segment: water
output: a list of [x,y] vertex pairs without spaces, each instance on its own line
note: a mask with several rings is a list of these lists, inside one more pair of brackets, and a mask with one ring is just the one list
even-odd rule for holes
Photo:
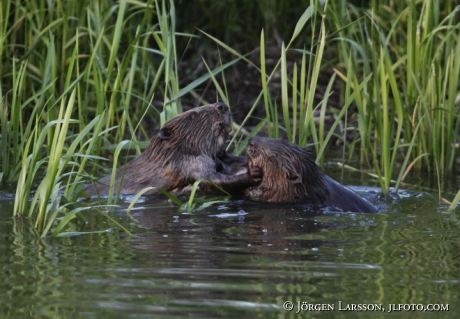
[[[417,191],[405,191],[388,203],[378,199],[372,188],[356,188],[384,208],[379,214],[358,214],[321,211],[305,211],[300,207],[267,205],[236,201],[215,205],[191,214],[183,214],[165,200],[148,200],[141,204],[146,208],[133,211],[130,217],[121,211],[110,213],[134,234],[129,237],[96,212],[86,215],[90,221],[85,231],[108,229],[105,233],[59,238],[36,239],[27,219],[12,219],[12,193],[0,192],[0,292],[0,318],[332,318],[418,318],[423,317],[458,318],[460,314],[460,249],[458,211],[447,214],[445,205],[439,203],[433,193]],[[448,307],[448,311],[403,310],[430,306]],[[365,306],[375,311],[352,311]],[[292,302],[292,311],[283,310],[288,302]],[[390,307],[400,309],[389,314]]]

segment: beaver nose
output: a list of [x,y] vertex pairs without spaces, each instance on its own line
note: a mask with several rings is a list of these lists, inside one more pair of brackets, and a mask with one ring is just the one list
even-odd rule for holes
[[223,102],[219,102],[214,104],[217,109],[221,112],[228,112],[229,110],[228,106],[224,103]]

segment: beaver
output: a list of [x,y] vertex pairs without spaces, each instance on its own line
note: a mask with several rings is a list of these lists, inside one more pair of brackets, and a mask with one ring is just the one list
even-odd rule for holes
[[[134,194],[147,187],[156,187],[143,194],[159,194],[159,188],[174,194],[179,195],[188,190],[196,180],[205,178],[209,179],[226,191],[235,194],[247,187],[253,186],[260,182],[262,171],[259,167],[248,170],[246,158],[237,156],[233,157],[225,153],[224,148],[231,129],[231,115],[227,106],[223,102],[194,108],[176,116],[166,123],[151,139],[147,148],[141,155],[117,170],[114,191],[123,194]],[[83,190],[91,196],[108,194],[111,177],[110,174],[87,186]],[[203,193],[213,193],[218,192],[214,186],[206,181],[202,181],[199,186],[199,191]],[[218,153],[223,160],[217,158]]]
[[262,182],[245,190],[245,196],[253,200],[277,203],[305,203],[317,205],[333,206],[344,211],[361,212],[377,212],[377,208],[368,201],[349,189],[338,183],[321,171],[310,157],[310,150],[284,140],[258,137],[252,137],[249,141],[246,150],[249,168],[260,167],[263,172]]

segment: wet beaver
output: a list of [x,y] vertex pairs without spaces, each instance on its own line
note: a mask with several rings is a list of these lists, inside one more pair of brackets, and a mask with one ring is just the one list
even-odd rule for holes
[[278,203],[304,203],[333,206],[345,211],[360,212],[377,212],[377,208],[369,202],[351,190],[343,186],[321,172],[310,156],[310,151],[304,148],[284,140],[256,137],[252,137],[249,141],[246,149],[249,168],[259,166],[263,172],[262,182],[258,185],[249,188],[245,191],[245,195],[254,200]]
[[[227,155],[223,150],[231,128],[231,115],[227,106],[222,102],[195,108],[178,115],[166,123],[156,135],[152,137],[148,147],[141,155],[117,170],[114,190],[115,194],[118,190],[123,194],[134,194],[147,187],[153,186],[175,194],[180,194],[198,179],[208,178],[228,192],[235,193],[260,182],[262,172],[260,168],[247,169],[247,158]],[[90,196],[107,194],[110,188],[111,173],[95,183],[86,186],[84,189]],[[201,193],[211,193],[216,192],[216,187],[205,181],[201,181],[199,188]],[[159,193],[158,189],[152,189],[144,194],[154,194]],[[216,158],[219,153],[222,160]]]

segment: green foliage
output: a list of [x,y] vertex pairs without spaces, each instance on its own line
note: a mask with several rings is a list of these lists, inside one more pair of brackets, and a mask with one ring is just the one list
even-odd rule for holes
[[[264,119],[269,137],[279,137],[282,129],[288,140],[304,145],[311,141],[317,152],[317,161],[323,161],[325,151],[336,128],[342,128],[339,135],[350,158],[355,152],[354,146],[359,145],[358,157],[361,163],[375,168],[382,190],[386,194],[393,182],[397,163],[403,161],[396,184],[397,189],[410,168],[422,168],[438,176],[441,191],[441,177],[452,170],[459,149],[455,146],[459,139],[458,131],[460,124],[456,102],[460,88],[460,60],[453,58],[460,54],[460,38],[458,18],[460,7],[452,8],[448,2],[443,9],[439,1],[423,1],[420,6],[413,0],[407,0],[389,4],[375,4],[370,10],[357,8],[345,2],[334,3],[315,1],[307,8],[298,20],[288,44],[281,46],[281,57],[271,73],[267,75],[265,63],[265,39],[263,30],[260,39],[260,53],[261,93],[249,111],[248,118],[262,97],[266,115]],[[335,73],[344,83],[342,108],[330,111],[334,116],[334,122],[327,133],[324,123],[329,96],[335,75],[331,79],[320,102],[315,101],[319,73],[332,62],[324,60],[325,47],[338,52]],[[310,47],[296,49],[303,54],[301,63],[288,70],[286,52],[291,49],[301,30],[310,32]],[[277,71],[281,76],[281,122],[279,116],[275,98],[271,96],[268,85]],[[243,55],[211,36],[206,35],[228,51],[244,60]],[[350,143],[347,139],[347,132],[357,132]],[[351,124],[346,121],[350,118],[356,118]],[[446,13],[441,20],[440,12]]]
[[[443,11],[449,13],[439,22],[441,2],[437,1],[424,1],[420,7],[414,0],[395,2],[393,7],[387,8],[383,5],[377,5],[370,11],[364,12],[352,7],[349,15],[342,21],[334,20],[336,28],[340,30],[340,54],[347,60],[357,61],[353,64],[348,63],[344,80],[348,89],[353,92],[358,110],[358,124],[356,128],[359,132],[361,161],[372,162],[381,180],[381,185],[384,192],[388,192],[393,172],[399,157],[405,157],[397,183],[398,187],[404,172],[411,167],[424,168],[440,177],[452,170],[457,151],[454,144],[458,141],[458,131],[459,119],[456,110],[455,101],[460,85],[459,80],[460,64],[452,58],[459,53],[460,40],[458,18],[458,8],[453,11]],[[365,13],[365,19],[353,21],[353,17]]]
[[[244,149],[247,139],[265,127],[269,136],[279,137],[284,133],[288,139],[303,146],[313,142],[318,162],[324,161],[324,154],[333,136],[341,139],[348,158],[357,157],[362,164],[374,167],[384,193],[388,193],[398,163],[403,162],[395,184],[397,188],[409,170],[415,168],[425,169],[440,178],[451,171],[458,155],[459,129],[458,96],[460,89],[460,36],[458,18],[460,7],[434,0],[371,1],[369,7],[359,8],[346,1],[296,1],[296,10],[289,10],[295,4],[290,1],[198,1],[203,7],[183,1],[159,0],[109,2],[105,1],[4,1],[0,3],[0,182],[17,184],[14,214],[32,217],[39,236],[63,233],[68,222],[75,217],[82,219],[85,209],[97,209],[78,202],[79,191],[114,149],[112,171],[124,164],[122,149],[139,155],[144,144],[138,140],[138,136],[148,137],[140,124],[145,115],[158,119],[160,125],[182,111],[180,98],[207,81],[213,82],[222,101],[229,101],[224,70],[243,59],[261,73],[261,89],[229,145],[237,154]],[[203,59],[207,72],[181,88],[179,77],[180,41],[185,41],[199,52],[209,52],[209,42],[224,48],[217,67]],[[236,32],[244,33],[239,39],[258,41],[260,48],[260,65],[253,63],[228,40]],[[177,32],[178,25],[188,32],[187,18],[178,22],[176,9],[201,12],[204,23],[196,36]],[[266,59],[267,44],[279,43],[280,57],[273,70],[267,72]],[[265,118],[248,134],[243,128],[257,107],[265,109]],[[328,106],[333,86],[339,79],[342,83],[341,106],[336,109]],[[332,64],[334,71],[321,98],[317,98],[318,80]],[[279,75],[281,84],[281,98],[272,95],[268,85]],[[289,67],[288,53],[291,49],[301,53],[301,60]],[[109,208],[118,201],[113,181],[107,203]],[[184,209],[192,211],[201,203],[192,195]],[[165,106],[160,111],[153,107],[153,96]],[[244,19],[243,30],[239,24],[245,14],[256,17],[252,20]],[[326,114],[333,115],[333,122],[326,128]],[[228,27],[217,30],[211,27],[218,23]],[[228,55],[237,56],[226,62]]]
[[460,190],[459,190],[453,200],[448,209],[448,211],[452,211],[457,207],[459,202],[460,202]]
[[[190,195],[187,201],[183,202],[176,196],[164,190],[160,189],[159,190],[162,194],[169,198],[173,203],[180,207],[178,209],[184,211],[190,214],[196,211],[204,209],[214,204],[221,203],[226,203],[231,195],[224,190],[216,184],[210,179],[205,179],[209,183],[211,184],[224,194],[226,195],[213,198],[199,197],[195,196],[199,185],[204,179],[199,179],[200,180],[195,181],[193,185],[191,185]],[[143,190],[138,194],[136,195],[128,209],[128,211],[132,208],[135,202],[139,197],[142,193],[150,189],[151,187]]]
[[[144,115],[151,112],[155,117],[159,112],[151,107],[151,101],[161,82],[166,83],[165,99],[178,93],[177,62],[175,51],[174,7],[172,2],[148,0],[144,3],[123,1],[112,3],[103,1],[51,2],[45,0],[25,3],[6,1],[1,3],[0,50],[1,80],[0,84],[1,164],[1,178],[3,182],[17,182],[17,192],[14,214],[29,216],[35,220],[35,227],[41,236],[61,230],[73,216],[81,217],[81,211],[91,208],[76,204],[81,186],[89,180],[87,173],[99,167],[106,149],[112,148],[112,141],[121,140],[127,133],[131,138],[130,146],[138,154],[142,151],[135,133]],[[164,117],[165,121],[181,111],[180,104],[175,100],[168,104],[175,106]],[[152,52],[149,43],[153,38],[160,49]],[[114,163],[120,162],[116,151]],[[151,24],[156,16],[159,24]],[[114,201],[110,195],[108,205]],[[154,11],[160,4],[161,10]]]

